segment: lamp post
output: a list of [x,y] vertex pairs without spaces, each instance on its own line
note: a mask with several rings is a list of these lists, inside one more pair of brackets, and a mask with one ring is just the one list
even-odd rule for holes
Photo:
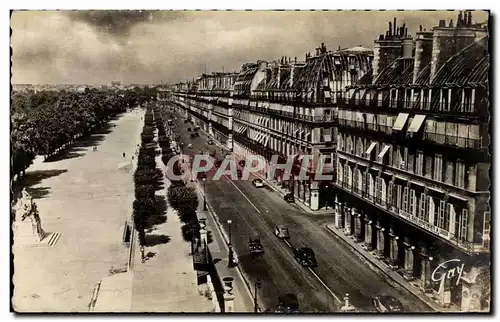
[[259,281],[256,281],[254,284],[254,313],[258,313],[258,304],[257,289],[260,289],[262,285],[261,284]]
[[229,234],[228,239],[228,245],[232,245],[231,238],[231,230],[232,220],[227,220],[228,228],[228,234],[229,232],[228,236]]
[[203,208],[206,212],[207,208],[206,199],[206,178],[203,178],[203,189],[204,193],[203,198]]
[[232,221],[230,220],[227,221],[228,225],[228,230],[229,234],[228,239],[228,267],[233,267],[234,259],[234,253],[232,248],[231,239],[231,227]]

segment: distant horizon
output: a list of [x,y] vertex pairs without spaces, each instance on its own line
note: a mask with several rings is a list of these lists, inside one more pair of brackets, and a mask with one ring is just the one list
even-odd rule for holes
[[[240,71],[242,64],[259,61],[274,61],[284,56],[304,59],[306,53],[312,52],[323,42],[328,49],[359,47],[373,48],[374,41],[388,30],[388,24],[396,18],[398,22],[393,27],[405,25],[410,35],[415,35],[420,27],[429,30],[438,25],[440,20],[456,22],[459,11],[446,10],[360,11],[182,11],[117,10],[33,11],[13,11],[11,16],[12,82],[16,84],[86,84],[103,85],[118,80],[124,84],[162,84],[174,84],[191,80],[204,73],[227,71]],[[489,22],[489,11],[476,11],[472,12],[472,22],[477,23]]]

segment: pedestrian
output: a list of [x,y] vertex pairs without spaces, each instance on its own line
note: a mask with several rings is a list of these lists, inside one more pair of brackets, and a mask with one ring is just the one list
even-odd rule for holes
[[125,152],[123,152],[123,156],[125,159]]

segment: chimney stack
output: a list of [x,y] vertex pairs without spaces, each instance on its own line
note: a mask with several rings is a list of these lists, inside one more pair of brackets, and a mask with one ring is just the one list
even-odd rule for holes
[[446,24],[445,20],[441,20],[440,19],[439,24],[440,29],[442,27],[446,27],[446,25],[444,24]]
[[467,24],[468,26],[472,25],[472,13],[470,10],[468,13],[468,20]]
[[389,30],[388,35],[391,36],[392,36],[392,24],[393,23],[389,22]]

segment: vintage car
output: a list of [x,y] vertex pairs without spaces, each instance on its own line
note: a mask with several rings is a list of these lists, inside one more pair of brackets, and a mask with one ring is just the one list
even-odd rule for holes
[[255,187],[260,188],[264,187],[264,184],[262,179],[257,179],[259,178],[252,180],[252,185]]
[[264,249],[259,237],[258,236],[254,236],[249,238],[248,246],[251,253],[254,254],[260,254],[264,252]]
[[317,262],[316,260],[314,251],[310,248],[306,247],[302,247],[300,248],[296,248],[294,251],[294,255],[297,261],[304,267],[315,267],[317,266]]
[[195,132],[199,131],[200,129],[199,125],[198,127],[197,125],[194,129]]
[[184,123],[187,124],[190,122],[186,119],[185,121],[184,119]]
[[403,312],[403,307],[400,301],[395,298],[391,296],[379,296],[372,298],[372,303],[374,307],[377,311],[382,313],[385,312]]
[[277,237],[281,239],[289,239],[290,237],[288,228],[287,228],[283,225],[276,225],[274,229],[274,232]]
[[214,144],[213,140],[209,139],[207,142],[208,145],[213,145]]
[[288,193],[284,195],[284,200],[290,203],[294,203],[295,201],[294,197],[292,193]]
[[193,145],[192,144],[188,144],[188,149],[192,149],[193,147]]
[[189,132],[191,132],[192,131],[190,127],[188,127],[187,130]]
[[278,305],[276,310],[275,313],[299,313],[299,303],[297,298],[295,294],[290,293],[288,294],[283,294],[278,297]]

